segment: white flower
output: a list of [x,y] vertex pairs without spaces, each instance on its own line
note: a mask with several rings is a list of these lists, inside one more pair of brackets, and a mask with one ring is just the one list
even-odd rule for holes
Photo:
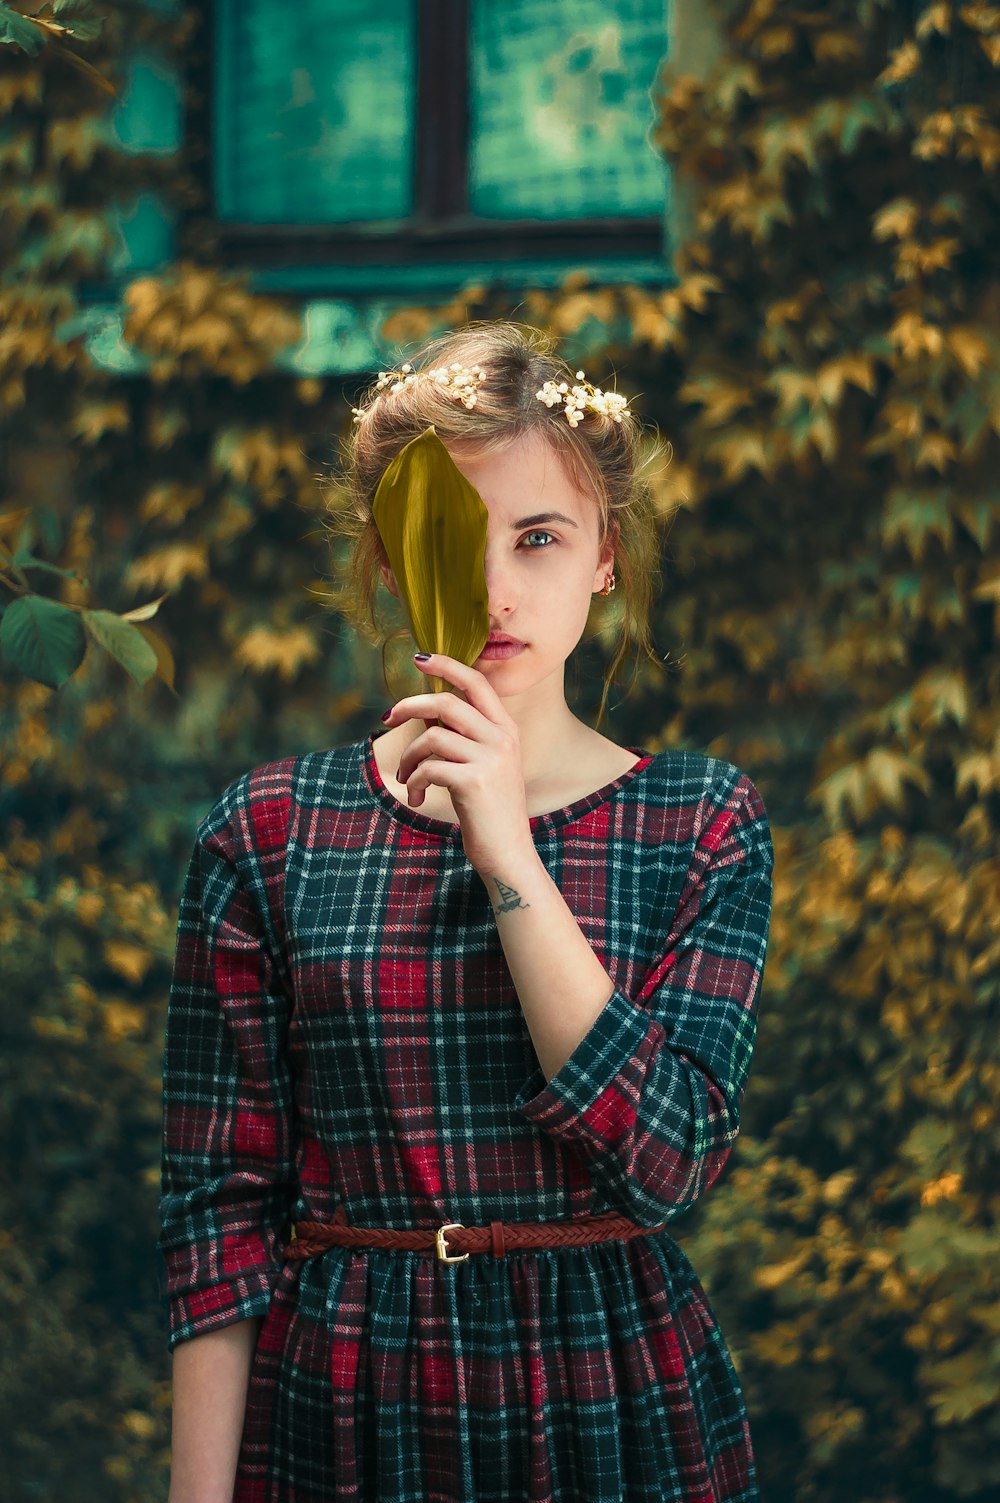
[[[581,369],[576,374],[577,383],[571,387],[567,381],[546,380],[534,395],[549,408],[562,404],[568,424],[575,429],[589,411],[621,423],[624,412],[629,411],[627,398],[616,392],[606,392],[590,383]],[[468,369],[455,360],[449,365],[414,371],[411,363],[404,363],[398,371],[379,371],[376,385],[377,392],[387,389],[394,396],[420,380],[428,380],[442,388],[446,394],[470,411],[476,406],[479,387],[487,374],[478,365]],[[359,422],[363,414],[361,409],[353,408],[354,422]]]
[[598,413],[620,423],[624,412],[628,410],[628,400],[619,393],[605,392],[587,381],[583,371],[576,371],[579,383],[571,387],[565,382],[546,381],[541,389],[536,392],[536,397],[550,407],[562,402],[568,423],[573,427],[578,426],[587,412]]

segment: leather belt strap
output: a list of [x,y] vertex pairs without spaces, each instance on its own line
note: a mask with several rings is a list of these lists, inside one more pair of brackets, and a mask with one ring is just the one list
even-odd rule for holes
[[484,1226],[466,1227],[459,1223],[445,1223],[439,1228],[414,1228],[366,1227],[347,1224],[345,1208],[341,1204],[330,1222],[300,1221],[292,1226],[292,1238],[284,1248],[285,1259],[308,1259],[333,1246],[345,1246],[407,1250],[438,1257],[443,1262],[460,1262],[474,1252],[490,1252],[499,1259],[512,1250],[567,1246],[581,1246],[614,1239],[625,1240],[663,1230],[667,1222],[651,1227],[638,1224],[621,1214],[611,1211],[564,1221],[509,1223],[495,1220]]

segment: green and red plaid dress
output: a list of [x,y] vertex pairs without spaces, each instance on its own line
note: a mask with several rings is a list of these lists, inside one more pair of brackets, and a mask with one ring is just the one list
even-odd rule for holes
[[293,1220],[328,1220],[341,1204],[351,1224],[406,1227],[572,1218],[614,1209],[649,1227],[683,1214],[715,1182],[735,1142],[751,1059],[770,919],[773,849],[763,801],[749,776],[727,761],[673,748],[650,756],[592,795],[530,821],[535,847],[616,987],[610,1001],[557,1074],[545,1084],[506,964],[486,886],[465,857],[459,827],[401,804],[380,781],[370,733],[364,740],[261,765],[230,783],[200,824],[182,896],[165,1040],[159,1253],[168,1347],[251,1316],[265,1316],[253,1360],[234,1500],[243,1503],[745,1503],[760,1497],[745,1402],[724,1338],[689,1260],[666,1230],[626,1242],[476,1255],[452,1265],[411,1251],[334,1248],[301,1263],[282,1256]]

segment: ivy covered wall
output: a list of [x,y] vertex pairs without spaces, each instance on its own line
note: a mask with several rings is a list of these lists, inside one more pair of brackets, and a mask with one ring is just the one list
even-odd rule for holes
[[[859,1498],[868,1503],[986,1503],[1000,1484],[998,1244],[1000,827],[998,206],[1000,15],[995,5],[852,0],[713,0],[714,42],[669,61],[658,90],[656,141],[673,169],[684,231],[664,285],[578,270],[553,283],[459,285],[384,311],[377,338],[399,355],[431,329],[510,313],[552,329],[598,383],[610,371],[675,447],[657,483],[665,552],[654,634],[668,669],[611,698],[613,738],[649,748],[684,745],[736,760],[762,789],[776,842],[775,903],[757,1050],[737,1152],[711,1196],[676,1227],[725,1328],[747,1395],[768,1503]],[[85,621],[85,656],[57,689],[28,676],[8,653],[0,666],[0,1115],[5,1153],[0,1273],[7,1336],[0,1353],[6,1484],[12,1500],[165,1497],[170,1379],[154,1262],[162,1027],[181,875],[196,822],[229,777],[266,758],[363,736],[387,701],[377,652],[324,609],[323,469],[348,421],[356,380],[286,365],[303,334],[303,306],[219,263],[209,231],[190,221],[169,262],[125,278],[122,368],[94,357],[87,290],[112,278],[122,242],[114,205],[149,192],[165,219],[198,197],[191,142],[127,149],[107,128],[108,95],[47,36],[42,47],[0,46],[0,422],[0,605],[36,598],[119,618],[165,597],[132,626],[156,659],[128,656],[121,627]],[[137,46],[169,58],[182,79],[202,36],[200,7],[116,5],[76,52],[121,90]],[[589,635],[568,678],[580,715],[595,711],[608,642]]]

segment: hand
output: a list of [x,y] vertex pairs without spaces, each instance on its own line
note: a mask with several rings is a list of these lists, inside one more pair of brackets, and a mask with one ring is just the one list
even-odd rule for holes
[[396,703],[386,723],[393,727],[408,719],[421,718],[432,723],[403,753],[396,777],[407,785],[407,803],[418,808],[429,784],[447,788],[461,827],[466,857],[479,874],[493,873],[509,861],[512,854],[534,849],[528,817],[518,729],[488,679],[478,670],[442,653],[416,665],[455,685],[467,698],[446,692],[409,696]]

